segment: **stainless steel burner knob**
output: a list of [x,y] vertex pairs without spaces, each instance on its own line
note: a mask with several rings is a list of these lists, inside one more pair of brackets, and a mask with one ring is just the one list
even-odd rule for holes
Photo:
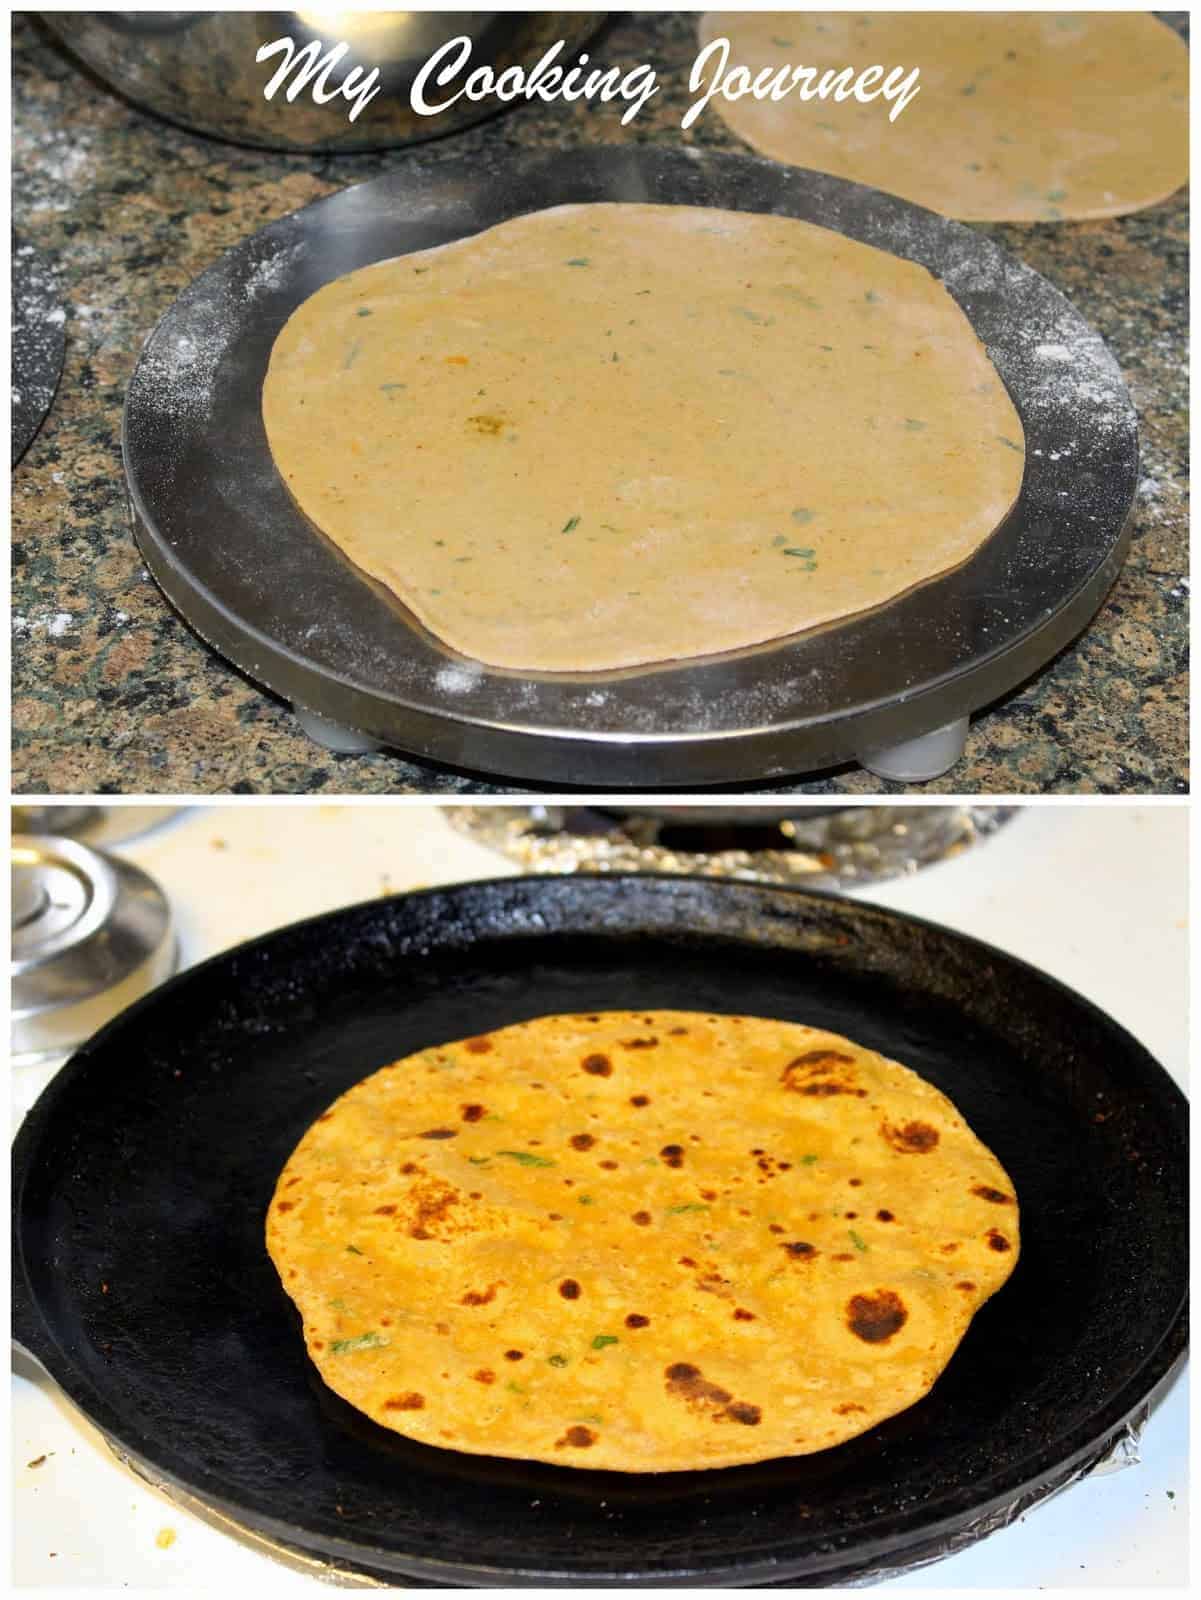
[[11,844],[12,922],[11,985],[11,1051],[21,1061],[62,1054],[89,1037],[98,1028],[173,972],[176,956],[169,906],[157,884],[138,868],[69,839],[46,835],[14,835]]

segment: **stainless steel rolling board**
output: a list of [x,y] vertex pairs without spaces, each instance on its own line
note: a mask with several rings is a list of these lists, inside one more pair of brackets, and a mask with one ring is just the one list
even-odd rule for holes
[[[293,704],[303,727],[334,750],[387,747],[509,779],[599,787],[648,788],[776,781],[854,758],[884,775],[920,779],[948,769],[961,753],[969,714],[1019,684],[1079,633],[1096,611],[1122,563],[1138,469],[1135,412],[1116,363],[1100,338],[1056,289],[977,231],[862,185],[749,157],[644,146],[412,163],[278,220],[229,251],[182,294],[149,338],[127,392],[123,444],[134,531],[148,566],[171,601],[201,636],[245,672]],[[326,282],[367,264],[469,235],[514,216],[568,202],[633,201],[713,206],[794,216],[924,264],[947,286],[985,344],[1022,417],[1028,453],[1020,498],[1003,526],[968,563],[890,604],[840,623],[719,657],[605,673],[530,675],[482,667],[442,647],[393,596],[355,569],[295,508],[272,462],[260,416],[260,390],[273,341],[290,312]]]

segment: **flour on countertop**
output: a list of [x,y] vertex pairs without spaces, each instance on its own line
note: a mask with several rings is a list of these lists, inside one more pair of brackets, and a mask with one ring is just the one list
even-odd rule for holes
[[22,637],[44,633],[53,638],[60,638],[67,634],[78,620],[74,614],[68,612],[46,613],[31,618],[15,612],[12,617],[12,630],[15,636]]

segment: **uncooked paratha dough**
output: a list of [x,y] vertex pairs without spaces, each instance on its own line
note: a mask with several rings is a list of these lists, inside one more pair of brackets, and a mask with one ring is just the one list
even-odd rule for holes
[[789,64],[825,69],[920,67],[920,92],[891,123],[889,102],[849,99],[711,100],[704,115],[718,113],[743,140],[772,158],[862,182],[963,220],[1059,220],[1117,215],[1155,204],[1186,182],[1188,157],[1188,51],[1180,37],[1151,15],[1137,12],[933,12],[707,13],[699,23],[702,46],[724,35],[731,43],[730,63],[756,72]]
[[954,1353],[975,1311],[1006,1281],[1019,1255],[1018,1207],[1010,1178],[945,1097],[911,1071],[837,1035],[777,1020],[664,1011],[546,1017],[413,1055],[368,1077],[337,1100],[306,1133],[283,1170],[267,1215],[267,1248],[303,1319],[306,1349],[328,1386],[387,1429],[454,1450],[632,1472],[707,1468],[822,1450],[860,1433],[925,1396]]
[[517,218],[471,238],[362,269],[327,285],[300,306],[276,338],[263,391],[263,415],[274,461],[303,512],[354,562],[388,586],[446,643],[476,660],[508,668],[582,671],[708,654],[753,644],[875,606],[966,560],[1003,520],[1020,488],[1025,446],[1020,420],[984,349],[948,292],[922,267],[794,219],[686,206],[573,205]]

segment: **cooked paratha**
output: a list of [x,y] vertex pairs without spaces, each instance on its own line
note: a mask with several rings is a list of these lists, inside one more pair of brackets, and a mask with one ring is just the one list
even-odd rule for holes
[[334,1102],[305,1134],[283,1170],[267,1216],[267,1247],[302,1317],[307,1351],[329,1387],[383,1426],[429,1444],[470,1452],[637,1473],[715,1467],[823,1450],[861,1433],[924,1397],[951,1358],[976,1309],[1006,1281],[1019,1255],[1018,1205],[1010,1178],[947,1099],[912,1071],[833,1033],[769,1019],[662,1011],[549,1016],[423,1051],[373,1073]]

